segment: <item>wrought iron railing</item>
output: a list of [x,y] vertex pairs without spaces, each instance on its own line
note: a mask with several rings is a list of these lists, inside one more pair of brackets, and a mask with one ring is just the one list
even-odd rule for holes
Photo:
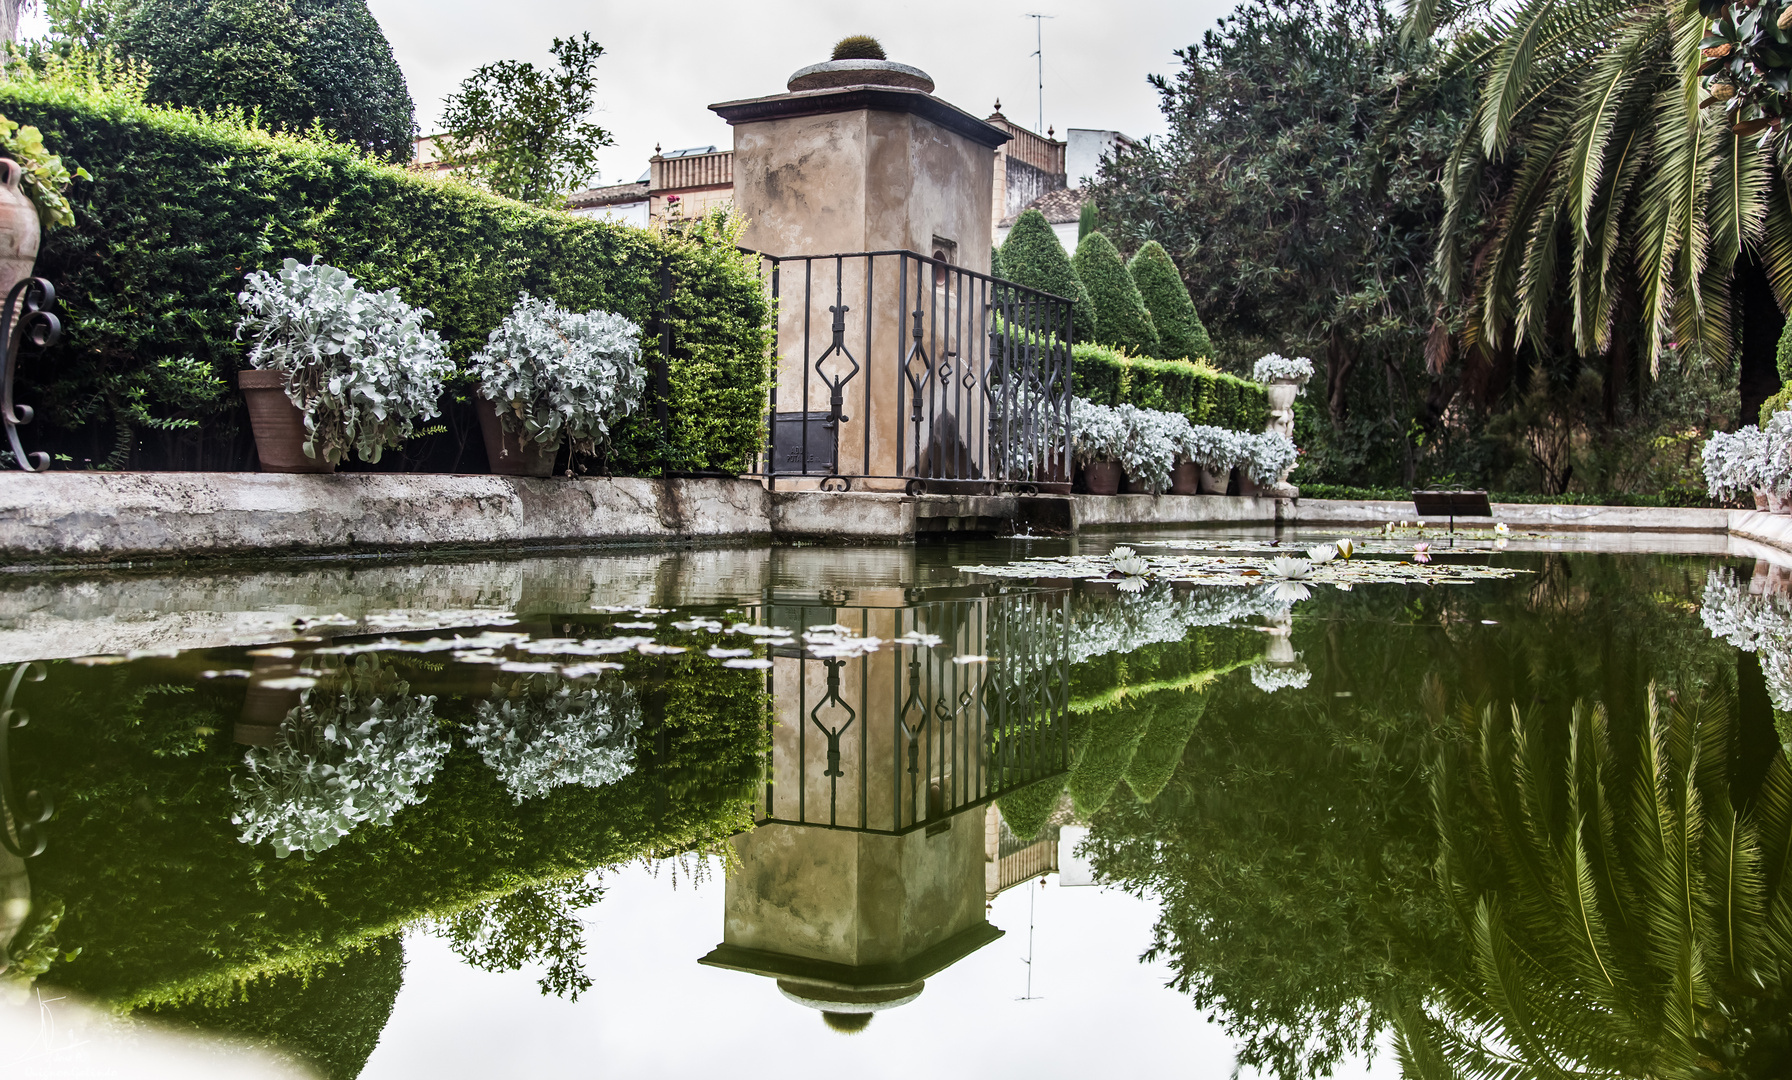
[[[801,633],[804,627],[843,625],[860,637],[877,636],[886,643],[878,652],[848,658],[818,657],[800,641],[773,649],[766,687],[773,700],[772,749],[757,820],[891,834],[946,827],[949,819],[1020,787],[1068,769],[1068,594],[1060,590],[943,600],[900,607],[835,605],[811,600],[768,601],[754,613],[759,622]],[[937,636],[938,646],[888,644],[910,633]]]
[[936,258],[905,250],[798,256],[761,255],[774,300],[776,372],[769,407],[767,449],[757,467],[769,484],[805,479],[826,490],[968,491],[973,493],[1068,491],[1071,472],[1067,416],[1072,392],[1071,301],[954,265],[942,253]]

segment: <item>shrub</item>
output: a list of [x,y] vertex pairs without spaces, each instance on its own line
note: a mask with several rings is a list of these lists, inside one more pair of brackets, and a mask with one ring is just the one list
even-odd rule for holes
[[1159,338],[1139,291],[1114,245],[1101,232],[1090,232],[1079,244],[1072,264],[1089,295],[1095,314],[1095,340],[1144,356],[1157,355]]
[[1775,414],[1792,409],[1792,382],[1789,382],[1763,402],[1759,415],[1759,422],[1762,427],[1766,426]]
[[342,270],[317,262],[307,266],[288,258],[278,276],[252,271],[237,298],[244,312],[237,333],[253,342],[248,358],[255,368],[282,372],[288,397],[302,411],[307,435],[303,448],[307,456],[340,463],[352,446],[365,461],[378,462],[384,449],[413,435],[415,421],[436,417],[444,382],[454,371],[440,336],[421,325],[431,312],[405,304],[395,289],[369,294]]
[[876,38],[868,35],[850,35],[841,39],[834,45],[830,58],[835,61],[852,59],[865,60],[883,60],[887,58],[884,49]]
[[992,277],[1005,280],[1007,277],[1001,257],[1001,250],[998,246],[992,245],[990,267],[990,273]]
[[1024,843],[1035,840],[1048,823],[1066,784],[1066,773],[1005,793],[996,800],[1003,819],[1017,839]]
[[[277,268],[284,257],[329,261],[373,289],[397,288],[407,301],[426,302],[453,358],[465,358],[481,347],[524,290],[575,311],[611,310],[648,329],[643,362],[660,360],[662,328],[670,332],[668,431],[655,418],[653,391],[642,411],[614,431],[611,469],[734,468],[760,448],[769,364],[769,305],[756,269],[735,250],[739,221],[715,214],[666,235],[537,209],[443,181],[372,163],[345,147],[260,131],[228,118],[206,118],[143,105],[128,93],[19,79],[0,83],[0,113],[37,126],[66,161],[102,165],[95,180],[70,190],[79,224],[47,234],[37,272],[55,283],[66,332],[59,345],[21,364],[19,398],[38,408],[31,436],[50,450],[125,467],[245,468],[251,460],[244,411],[233,394],[207,397],[192,379],[169,377],[169,361],[215,375],[241,366],[233,299],[246,271]],[[453,471],[462,445],[479,446],[470,404],[462,399],[446,410],[447,431],[405,447],[406,458]],[[672,272],[674,299],[662,308],[660,267]],[[160,431],[183,422],[195,430]]]
[[1084,465],[1094,462],[1119,461],[1129,445],[1130,425],[1118,409],[1096,404],[1080,398],[1073,398],[1070,408],[1070,421],[1073,452],[1077,464]]
[[1029,209],[1022,212],[1002,247],[1001,257],[1008,279],[1018,284],[1071,300],[1074,340],[1087,342],[1098,341],[1096,314],[1089,295],[1063,246],[1042,213],[1036,209]]
[[263,120],[298,132],[318,123],[341,138],[390,162],[410,161],[415,130],[414,108],[403,74],[380,27],[363,0],[142,0],[120,26],[116,43],[123,54],[149,64],[148,99],[153,102],[213,110],[228,106],[258,110]]
[[1250,433],[1262,432],[1268,415],[1267,393],[1262,385],[1218,371],[1206,364],[1187,361],[1161,361],[1132,357],[1109,347],[1080,343],[1073,346],[1073,374],[1076,394],[1097,404],[1116,405],[1123,404],[1182,412],[1191,424],[1203,424]]
[[604,312],[573,313],[523,293],[515,310],[492,333],[485,348],[472,358],[467,369],[478,382],[480,395],[493,403],[504,428],[551,451],[568,439],[576,450],[593,454],[596,442],[608,442],[611,424],[638,409],[647,375],[640,362],[640,328],[623,317]]
[[1159,344],[1156,355],[1164,359],[1186,359],[1207,358],[1213,356],[1213,346],[1178,270],[1161,244],[1154,240],[1144,244],[1127,265],[1128,271],[1138,289],[1158,334]]

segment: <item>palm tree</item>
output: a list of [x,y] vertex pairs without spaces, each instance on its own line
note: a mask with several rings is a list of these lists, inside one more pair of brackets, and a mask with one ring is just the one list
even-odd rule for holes
[[1653,687],[1635,742],[1614,738],[1605,709],[1576,706],[1566,730],[1513,710],[1509,722],[1498,722],[1492,709],[1464,717],[1463,738],[1439,756],[1433,776],[1434,812],[1442,847],[1437,869],[1466,941],[1459,976],[1443,983],[1427,1007],[1400,1010],[1397,1049],[1408,1076],[1694,1077],[1721,1074],[1784,1076],[1792,1055],[1792,768],[1777,754],[1759,791],[1740,807],[1730,788],[1732,701],[1723,693],[1664,707]]
[[[1407,33],[1427,34],[1440,25],[1454,38],[1449,70],[1477,76],[1475,111],[1444,173],[1447,213],[1433,270],[1445,300],[1468,299],[1463,344],[1491,350],[1563,338],[1583,356],[1604,354],[1615,364],[1645,355],[1654,373],[1671,345],[1697,346],[1706,357],[1728,359],[1732,350],[1731,277],[1745,251],[1764,264],[1781,308],[1792,304],[1792,205],[1776,142],[1733,127],[1722,109],[1701,110],[1700,64],[1707,19],[1686,0],[1531,0],[1491,14],[1480,0],[1409,0]],[[1488,208],[1488,227],[1470,240],[1464,235],[1471,220]]]

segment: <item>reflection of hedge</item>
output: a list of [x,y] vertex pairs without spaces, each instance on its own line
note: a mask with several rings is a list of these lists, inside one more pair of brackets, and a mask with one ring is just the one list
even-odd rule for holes
[[1115,707],[1129,698],[1169,690],[1200,690],[1218,676],[1260,658],[1262,647],[1261,634],[1247,628],[1204,627],[1194,629],[1180,641],[1156,643],[1121,653],[1109,653],[1073,666],[1070,678],[1070,707],[1073,712],[1092,712]]
[[153,1015],[160,1023],[226,1034],[236,1040],[298,1057],[328,1080],[352,1080],[360,1074],[384,1031],[403,981],[404,955],[402,940],[397,936],[377,940],[347,954],[339,963],[326,965],[305,975],[281,975],[247,986],[224,1000],[197,1002],[156,1010]]
[[1124,779],[1140,801],[1148,803],[1154,800],[1173,776],[1188,741],[1206,708],[1209,698],[1207,693],[1170,691],[1154,695],[1150,700],[1153,707],[1151,721],[1130,763]]
[[1073,347],[1073,373],[1077,395],[1104,405],[1132,404],[1136,407],[1181,412],[1193,423],[1255,433],[1263,431],[1268,418],[1267,393],[1263,386],[1188,360],[1169,361],[1132,357],[1112,348],[1078,342]]
[[997,802],[1002,818],[1016,837],[1024,842],[1029,842],[1037,837],[1048,821],[1066,784],[1066,774],[1060,774],[1001,796]]
[[[44,448],[99,462],[113,455],[120,422],[137,429],[117,463],[138,467],[247,468],[246,416],[233,387],[211,406],[192,399],[185,383],[160,364],[191,356],[225,377],[242,363],[244,348],[234,339],[235,297],[247,270],[277,268],[284,257],[321,258],[351,272],[369,289],[398,288],[406,300],[429,308],[454,357],[465,359],[527,290],[575,310],[609,309],[651,328],[663,260],[674,268],[671,461],[676,468],[733,468],[758,448],[767,378],[768,304],[759,279],[733,248],[734,234],[710,220],[683,238],[551,212],[365,161],[352,152],[133,103],[14,81],[0,85],[0,111],[17,122],[39,125],[52,149],[96,176],[70,189],[78,224],[46,235],[37,273],[54,281],[66,336],[46,356],[26,358],[19,373],[20,396],[38,408],[32,435]],[[450,432],[408,445],[395,462],[424,460],[445,471],[471,446],[461,468],[477,468],[480,440],[465,402],[449,412]],[[661,448],[649,404],[646,418],[621,424],[613,466],[636,471],[655,468]],[[131,409],[140,407],[155,417],[203,420],[203,431],[156,436]],[[657,355],[658,338],[650,333],[645,347]]]
[[[694,651],[680,656],[630,659],[628,674],[647,711],[634,773],[614,785],[596,789],[569,787],[519,805],[473,750],[453,750],[420,804],[403,809],[388,828],[364,826],[312,860],[276,858],[269,847],[242,844],[231,823],[230,779],[244,752],[215,717],[236,715],[241,695],[209,683],[201,702],[188,695],[124,716],[118,706],[130,689],[83,693],[90,670],[56,666],[31,700],[34,722],[17,740],[16,769],[59,801],[52,844],[32,865],[34,890],[66,901],[69,913],[57,931],[63,948],[83,951],[45,976],[47,981],[127,1006],[175,1002],[217,992],[254,978],[340,961],[346,950],[426,916],[455,911],[532,882],[559,878],[647,853],[679,850],[727,835],[747,823],[765,729],[763,681],[755,672],[727,671]],[[472,718],[468,699],[443,697],[437,715],[463,722]],[[215,716],[196,735],[192,716],[209,707]],[[412,677],[420,693],[428,675]]]
[[1113,710],[1075,718],[1073,723],[1084,727],[1077,740],[1075,759],[1066,785],[1078,813],[1086,817],[1094,814],[1105,804],[1123,778],[1149,723],[1153,710],[1148,707],[1124,706]]

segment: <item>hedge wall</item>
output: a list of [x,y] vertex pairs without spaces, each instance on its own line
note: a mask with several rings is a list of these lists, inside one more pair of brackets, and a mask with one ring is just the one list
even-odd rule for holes
[[1182,412],[1194,423],[1254,433],[1263,431],[1268,419],[1267,393],[1261,385],[1187,360],[1165,361],[1126,356],[1125,352],[1099,345],[1080,343],[1073,345],[1073,368],[1076,394],[1103,405],[1131,404],[1137,407]]
[[[666,452],[674,469],[733,469],[760,447],[768,372],[769,306],[757,272],[736,253],[731,223],[708,218],[681,235],[666,235],[539,209],[365,159],[350,148],[255,130],[240,120],[145,106],[124,90],[102,91],[11,80],[0,84],[0,113],[42,129],[49,147],[96,177],[71,189],[78,225],[47,234],[37,272],[54,283],[66,334],[52,351],[21,359],[18,398],[38,409],[26,442],[64,456],[67,466],[241,469],[254,467],[245,415],[231,379],[245,352],[234,337],[235,295],[247,271],[277,268],[283,258],[320,258],[350,272],[371,289],[397,287],[407,301],[428,307],[457,360],[475,352],[524,289],[577,310],[616,310],[652,330],[660,307],[662,263],[671,267],[677,285],[671,308],[670,439],[655,428],[652,404],[618,431],[611,468],[651,472]],[[436,430],[402,449],[384,468],[477,471],[486,464],[464,385]],[[657,359],[660,342],[650,331],[646,348]]]

